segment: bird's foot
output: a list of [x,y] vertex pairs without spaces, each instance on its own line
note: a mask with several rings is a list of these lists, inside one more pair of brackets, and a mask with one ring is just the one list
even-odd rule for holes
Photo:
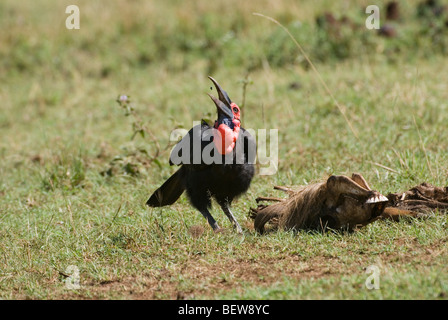
[[240,225],[238,223],[235,225],[233,226],[235,227],[238,234],[243,234],[243,231]]
[[223,230],[217,223],[215,220],[212,224],[211,222],[210,224],[212,228],[215,233],[222,232]]
[[226,229],[219,227],[215,229],[213,229],[214,233],[223,233],[227,230]]

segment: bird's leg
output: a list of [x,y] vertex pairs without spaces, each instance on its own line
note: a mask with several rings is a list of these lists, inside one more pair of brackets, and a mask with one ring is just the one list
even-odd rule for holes
[[243,232],[241,227],[232,213],[230,209],[229,203],[227,201],[223,201],[225,202],[220,203],[220,205],[222,209],[233,225],[237,230],[238,233],[242,234]]
[[220,231],[221,228],[219,226],[216,221],[212,216],[208,210],[207,208],[200,210],[201,213],[205,218],[215,232]]
[[[211,197],[209,192],[205,188],[201,188],[196,185],[194,185],[190,188],[187,187],[187,194],[189,198],[191,203],[204,217],[215,232],[221,231],[221,229],[214,218],[212,216],[208,209],[211,207]],[[195,181],[194,179],[191,180]]]

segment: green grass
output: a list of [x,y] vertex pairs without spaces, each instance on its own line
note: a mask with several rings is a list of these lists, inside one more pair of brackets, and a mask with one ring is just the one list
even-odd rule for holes
[[[447,266],[447,216],[435,213],[426,219],[397,222],[379,221],[352,234],[279,232],[261,236],[255,233],[247,215],[257,196],[284,195],[273,190],[273,185],[302,185],[333,174],[361,173],[373,188],[384,194],[405,190],[424,181],[440,186],[448,185],[447,93],[443,75],[448,73],[445,45],[437,32],[415,17],[416,0],[405,4],[397,38],[381,38],[362,28],[337,40],[315,26],[314,16],[331,9],[339,17],[343,12],[362,26],[366,15],[358,10],[370,2],[333,2],[293,1],[253,3],[178,2],[116,1],[107,5],[80,0],[81,30],[65,30],[65,7],[72,3],[45,1],[2,1],[0,9],[0,55],[0,285],[0,299],[176,299],[446,299],[448,287]],[[256,176],[248,193],[234,203],[234,211],[244,230],[243,238],[232,231],[227,219],[216,207],[212,214],[228,232],[214,235],[201,215],[189,205],[185,195],[172,207],[149,209],[144,204],[148,196],[175,170],[168,165],[169,135],[174,128],[190,128],[193,121],[214,117],[214,107],[205,93],[211,89],[207,75],[215,77],[239,106],[245,98],[242,114],[244,128],[279,129],[279,171],[273,176]],[[255,11],[271,16],[287,26],[309,55],[358,134],[356,139],[336,106],[287,35],[273,23],[251,14]],[[368,290],[365,285],[368,265],[380,267],[380,290]],[[81,289],[66,288],[68,266],[78,267]],[[115,102],[119,94],[130,95],[134,111],[129,115]],[[243,96],[245,78],[250,81]]]

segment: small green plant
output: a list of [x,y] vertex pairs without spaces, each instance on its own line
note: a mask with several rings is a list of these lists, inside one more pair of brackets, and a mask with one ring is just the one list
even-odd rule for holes
[[57,163],[46,169],[45,173],[42,177],[42,186],[44,190],[49,191],[53,191],[57,189],[71,190],[77,187],[82,187],[85,180],[85,166],[83,160],[79,157],[74,157],[66,159],[63,157],[57,161]]
[[[111,161],[108,168],[102,172],[102,175],[111,176],[118,174],[130,175],[135,177],[146,171],[146,169],[153,164],[155,164],[160,167],[159,156],[169,149],[170,145],[169,144],[163,149],[162,149],[156,136],[151,131],[147,123],[140,116],[131,101],[130,96],[126,95],[119,95],[116,100],[118,104],[124,111],[124,116],[131,118],[131,127],[132,133],[130,139],[131,143],[120,147],[124,151],[120,154],[115,156]],[[135,140],[138,135],[145,142],[142,144],[138,144]],[[150,150],[151,145],[153,150],[152,154]]]

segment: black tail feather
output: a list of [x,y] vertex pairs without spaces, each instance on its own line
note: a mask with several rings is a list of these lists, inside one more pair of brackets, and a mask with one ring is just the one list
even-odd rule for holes
[[174,173],[167,181],[153,193],[146,203],[148,206],[155,207],[160,207],[170,205],[174,203],[181,195],[185,189],[183,167],[182,167]]

